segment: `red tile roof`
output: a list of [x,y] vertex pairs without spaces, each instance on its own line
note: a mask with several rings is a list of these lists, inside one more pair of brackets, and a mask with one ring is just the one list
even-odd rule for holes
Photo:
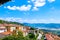
[[0,34],[8,35],[12,33],[13,32],[3,32]]
[[51,35],[47,34],[45,35],[47,39],[48,40],[54,40],[54,39]]
[[7,28],[0,28],[0,30],[5,30]]

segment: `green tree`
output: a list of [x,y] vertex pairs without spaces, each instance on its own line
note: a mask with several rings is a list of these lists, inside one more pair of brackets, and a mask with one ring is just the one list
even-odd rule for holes
[[22,31],[18,31],[18,37],[23,37],[23,32]]
[[31,33],[29,33],[28,36],[29,40],[36,40],[36,38],[35,34]]
[[[23,32],[22,31],[18,31],[17,33],[19,34],[15,35],[16,33],[16,30],[13,34],[2,39],[3,40],[36,40],[37,37],[32,33],[30,33],[25,37],[23,36]],[[14,33],[15,33],[15,34],[14,35]]]

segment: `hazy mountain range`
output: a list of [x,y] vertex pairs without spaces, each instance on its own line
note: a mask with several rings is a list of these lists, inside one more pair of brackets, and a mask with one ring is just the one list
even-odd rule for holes
[[60,30],[60,24],[58,23],[22,23],[26,26],[28,26],[36,28],[43,29],[54,30]]
[[60,35],[60,24],[58,23],[31,23],[33,24],[29,23],[22,23],[26,26],[30,26],[31,27],[38,28],[46,33],[49,32],[54,33],[52,34]]
[[43,29],[54,30],[60,30],[60,24],[58,23],[21,23],[8,21],[0,20],[0,23],[4,24],[2,23],[12,24],[16,24],[20,25],[27,26],[35,28]]

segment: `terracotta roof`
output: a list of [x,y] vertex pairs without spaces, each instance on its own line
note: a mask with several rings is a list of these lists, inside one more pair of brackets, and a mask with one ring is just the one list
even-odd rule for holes
[[7,28],[0,28],[0,30],[5,30]]
[[47,39],[48,40],[54,40],[54,39],[51,35],[47,34],[45,35]]
[[23,28],[26,28],[28,30],[31,28],[26,26]]
[[4,27],[4,25],[2,24],[0,24],[0,28],[1,26]]
[[12,33],[13,32],[4,32],[0,34],[8,35]]

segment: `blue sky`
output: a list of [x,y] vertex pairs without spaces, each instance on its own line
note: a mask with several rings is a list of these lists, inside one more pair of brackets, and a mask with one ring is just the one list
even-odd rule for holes
[[60,0],[17,0],[19,1],[15,0],[13,0],[11,1],[6,3],[0,6],[0,19],[10,21],[14,21],[24,23],[22,22],[33,23],[60,23]]

